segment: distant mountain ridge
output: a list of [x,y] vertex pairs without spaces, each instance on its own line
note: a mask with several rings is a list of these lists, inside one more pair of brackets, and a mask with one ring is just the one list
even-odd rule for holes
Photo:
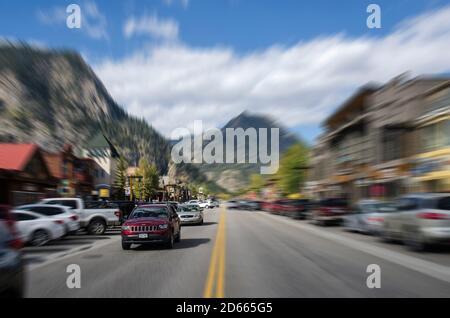
[[280,137],[279,142],[279,146],[280,152],[284,152],[286,150],[295,143],[300,143],[304,142],[294,134],[290,133],[288,129],[279,122],[269,116],[250,112],[251,111],[245,111],[233,118],[226,124],[221,129],[224,134],[227,128],[242,128],[245,130],[249,128],[254,128],[257,130],[261,128],[267,128],[270,138],[270,128],[278,128]]
[[[291,146],[297,143],[303,143],[303,141],[295,135],[289,132],[287,128],[269,116],[245,111],[233,118],[224,125],[221,130],[224,137],[224,143],[226,138],[226,129],[230,128],[234,129],[241,128],[246,131],[249,128],[255,128],[257,131],[261,128],[266,128],[268,132],[268,142],[267,146],[270,151],[271,147],[271,128],[279,128],[279,150],[280,156],[284,152]],[[213,180],[221,187],[230,192],[235,192],[247,186],[251,175],[255,173],[260,173],[261,163],[254,164],[248,163],[238,164],[233,162],[228,164],[200,164],[200,171],[206,175],[209,180]],[[243,150],[246,154],[246,162],[249,162],[249,147],[247,142],[244,149],[237,149],[237,144],[235,152]]]

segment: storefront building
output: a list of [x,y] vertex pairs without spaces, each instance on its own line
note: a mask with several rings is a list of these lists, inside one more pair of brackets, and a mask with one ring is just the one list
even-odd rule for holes
[[58,179],[57,191],[60,196],[69,197],[79,196],[84,197],[91,195],[93,188],[93,178],[94,160],[87,158],[79,158],[75,156],[72,147],[69,145],[65,145],[61,151],[53,153],[43,152],[44,158],[51,174],[54,178]]
[[337,111],[328,118],[325,122],[325,127],[327,132],[326,139],[329,151],[329,159],[327,164],[331,169],[327,179],[328,188],[326,193],[326,197],[344,197],[349,199],[350,201],[355,202],[362,198],[367,188],[363,187],[366,171],[371,162],[370,149],[372,148],[371,141],[369,137],[369,130],[370,118],[367,110],[369,106],[369,98],[377,89],[371,86],[366,86],[359,90],[339,107]]
[[419,118],[418,117],[417,124],[419,150],[418,154],[414,157],[414,164],[411,172],[414,178],[415,190],[429,192],[450,192],[450,82],[447,82],[429,91],[426,97],[428,112]]
[[367,198],[374,198],[389,200],[404,194],[419,191],[450,191],[450,83],[449,79],[421,77],[409,79],[402,74],[380,87],[366,87],[361,89],[336,110],[325,122],[325,131],[314,147],[311,162],[311,170],[308,174],[308,189],[312,197],[326,198],[336,196],[345,196],[352,202]]
[[0,144],[0,204],[4,204],[14,206],[31,203],[35,202],[46,197],[56,195],[57,180],[53,178],[45,162],[42,154],[38,146],[31,144]]
[[106,199],[110,197],[112,188],[115,180],[115,173],[119,157],[119,153],[110,141],[103,133],[98,133],[86,146],[82,152],[82,157],[91,159],[94,163],[94,167],[93,182],[95,191],[92,194],[101,198]]

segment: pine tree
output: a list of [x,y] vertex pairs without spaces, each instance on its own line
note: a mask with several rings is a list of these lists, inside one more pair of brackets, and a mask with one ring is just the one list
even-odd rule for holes
[[128,164],[124,157],[121,156],[118,161],[118,163],[116,167],[115,175],[115,179],[114,186],[116,190],[116,194],[118,199],[120,200],[124,200],[125,198],[125,189],[127,182],[127,172]]

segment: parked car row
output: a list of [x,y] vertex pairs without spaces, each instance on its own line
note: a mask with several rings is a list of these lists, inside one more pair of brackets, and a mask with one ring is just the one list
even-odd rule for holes
[[362,200],[353,205],[345,198],[336,197],[324,199],[316,202],[303,199],[296,200],[284,199],[263,202],[257,201],[231,200],[226,203],[227,209],[254,210],[263,210],[274,214],[292,217],[298,219],[308,219],[314,224],[321,226],[334,224],[341,225],[347,230],[378,236],[384,241],[389,242],[398,241],[416,251],[422,251],[433,245],[450,243],[450,193],[421,193],[419,194],[411,194],[402,196],[390,202],[385,202],[378,200]]
[[21,241],[25,244],[33,246],[42,246],[53,240],[57,240],[67,235],[73,234],[81,229],[85,229],[89,235],[100,235],[104,234],[108,227],[117,226],[121,224],[123,213],[118,204],[110,202],[98,201],[85,201],[79,198],[47,198],[35,204],[30,204],[15,207],[8,213],[14,220]]
[[355,208],[345,217],[344,224],[346,229],[380,236],[385,242],[400,242],[413,250],[420,251],[426,250],[433,245],[450,243],[450,194],[446,193],[422,193],[402,196],[391,202],[383,202],[372,200],[359,202]]
[[225,202],[225,207],[228,209],[238,209],[242,210],[255,211],[260,210],[262,209],[261,204],[263,203],[262,201],[252,200],[229,200]]
[[310,204],[309,200],[303,199],[281,199],[277,200],[270,201],[250,200],[231,200],[227,201],[225,205],[227,209],[235,209],[251,211],[258,211],[258,210],[270,212],[274,214],[282,215],[302,219],[306,218],[308,213]]
[[303,219],[307,218],[308,213],[310,204],[309,200],[303,199],[281,199],[279,200],[264,202],[263,206],[263,210],[271,213],[290,217],[298,219]]

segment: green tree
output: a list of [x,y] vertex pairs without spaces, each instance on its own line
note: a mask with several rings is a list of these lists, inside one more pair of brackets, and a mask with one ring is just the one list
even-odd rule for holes
[[252,174],[250,177],[250,182],[249,189],[250,191],[254,191],[257,193],[259,193],[263,187],[265,182],[265,181],[262,175],[258,174]]
[[118,200],[124,200],[125,198],[125,189],[127,182],[127,172],[128,164],[126,160],[123,156],[121,156],[118,161],[115,171],[115,178],[114,187],[116,191],[116,195]]
[[285,196],[287,195],[299,192],[301,186],[305,180],[306,176],[306,172],[308,149],[303,145],[299,144],[295,144],[289,148],[282,156],[276,182],[279,188]]
[[199,190],[199,186],[193,183],[192,183],[188,185],[189,190],[192,198],[197,198],[199,193],[198,190]]
[[201,187],[202,192],[204,196],[204,197],[208,197],[208,196],[210,193],[208,186],[206,184],[202,184],[199,188],[200,189]]
[[159,185],[159,177],[158,172],[156,166],[151,164],[144,158],[139,161],[139,166],[136,172],[136,176],[142,176],[142,180],[136,184],[135,188],[136,192],[136,197],[145,201],[147,201],[155,196],[157,192]]

